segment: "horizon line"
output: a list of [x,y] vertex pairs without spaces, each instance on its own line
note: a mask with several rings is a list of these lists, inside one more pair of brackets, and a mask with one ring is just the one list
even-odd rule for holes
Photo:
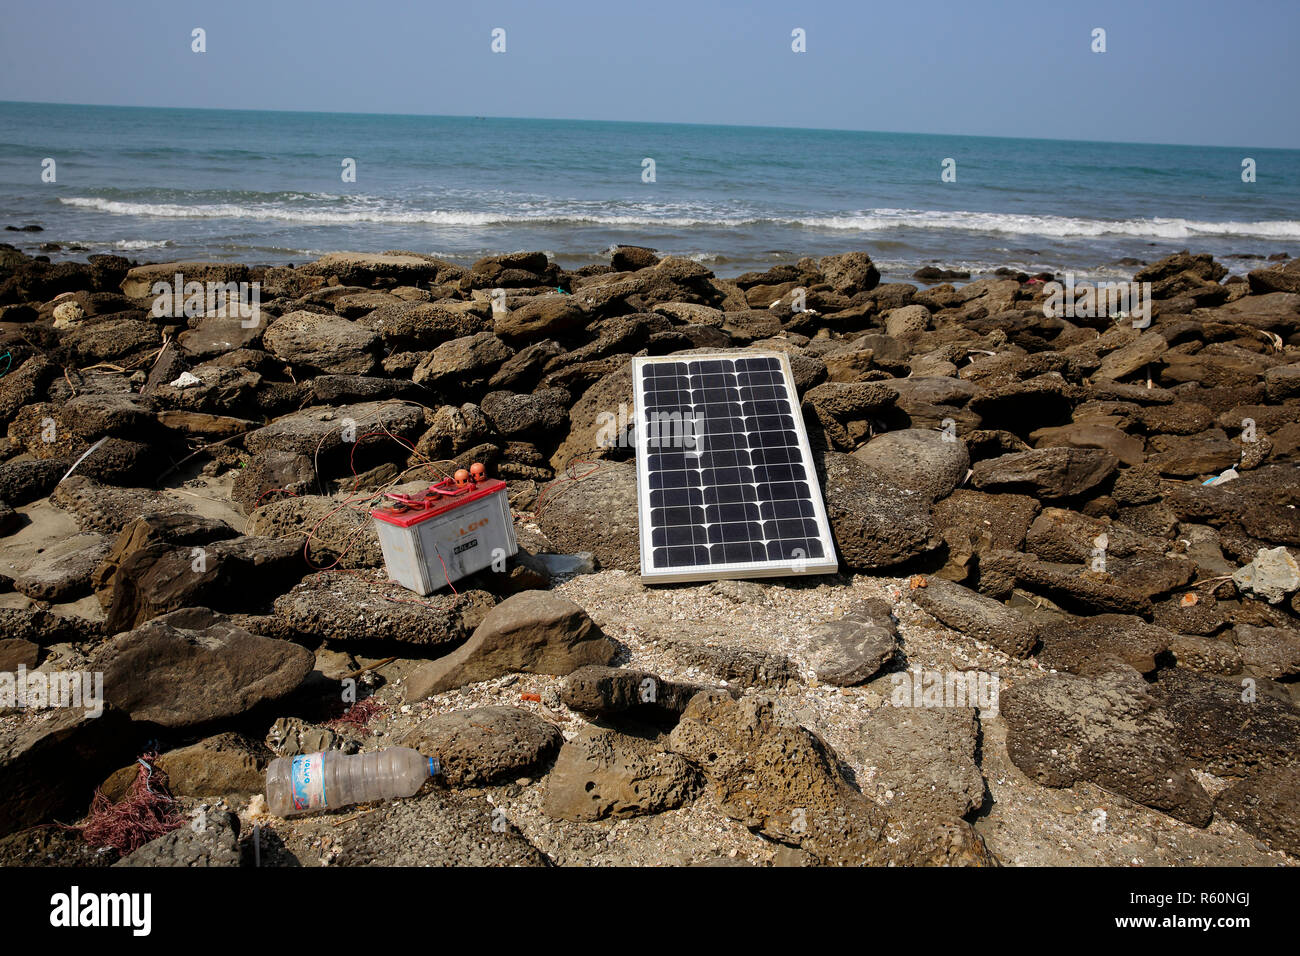
[[844,133],[917,136],[942,138],[989,139],[1029,142],[1073,143],[1124,146],[1156,146],[1193,149],[1243,149],[1300,152],[1300,147],[1221,145],[1143,141],[1076,139],[961,133],[941,133],[900,130],[876,130],[827,127],[798,127],[775,125],[633,120],[583,119],[569,117],[543,117],[489,116],[470,114],[332,111],[328,110],[173,106],[157,106],[12,100],[0,99],[1,105],[72,107],[103,109],[192,111],[235,113],[282,113],[331,116],[406,117],[410,118],[595,123],[614,125],[715,127],[744,130],[751,129],[814,133]]

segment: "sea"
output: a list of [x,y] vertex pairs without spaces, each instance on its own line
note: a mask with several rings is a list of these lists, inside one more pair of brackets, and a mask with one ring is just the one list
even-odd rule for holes
[[[146,108],[0,103],[0,240],[55,261],[108,252],[143,262],[185,259],[235,260],[252,264],[302,263],[330,251],[410,250],[465,264],[488,254],[541,249],[567,269],[607,260],[613,246],[630,243],[696,259],[724,278],[808,257],[855,250],[868,251],[887,279],[904,280],[927,264],[979,275],[1000,267],[1094,278],[1128,278],[1138,265],[1182,249],[1212,253],[1234,273],[1257,268],[1272,254],[1300,255],[1300,151],[781,128],[503,118]],[[33,224],[40,232],[7,231]]]

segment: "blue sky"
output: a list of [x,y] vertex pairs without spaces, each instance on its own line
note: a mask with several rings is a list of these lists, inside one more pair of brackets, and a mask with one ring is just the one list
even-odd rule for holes
[[[1300,56],[1300,3],[1295,0],[1097,0],[1088,3],[1047,0],[724,2],[696,0],[438,3],[433,0],[205,0],[42,0],[33,4],[6,0],[0,44],[0,100],[122,105],[500,116],[734,124],[1214,145],[1300,148]],[[207,30],[207,53],[192,53],[189,38],[195,26]],[[791,29],[806,30],[807,53],[791,52]],[[491,53],[491,30],[506,29],[506,53]],[[1091,52],[1091,32],[1106,29],[1107,53]]]

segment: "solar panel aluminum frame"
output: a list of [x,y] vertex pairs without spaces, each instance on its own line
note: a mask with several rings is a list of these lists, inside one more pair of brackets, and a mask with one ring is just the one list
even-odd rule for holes
[[[648,583],[666,583],[830,574],[838,572],[838,563],[830,528],[788,357],[785,353],[739,349],[723,352],[633,358],[634,397],[634,446],[636,453],[641,578]],[[652,556],[653,550],[647,444],[649,437],[643,370],[649,365],[717,360],[764,359],[775,359],[779,365],[791,406],[795,430],[805,472],[823,557],[757,561],[655,568]]]

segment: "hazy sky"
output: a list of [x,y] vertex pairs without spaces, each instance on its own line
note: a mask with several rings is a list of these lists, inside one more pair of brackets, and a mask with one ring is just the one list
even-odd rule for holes
[[[1217,145],[1300,148],[1300,55],[1300,0],[937,0],[753,2],[587,0],[447,3],[400,0],[121,0],[5,0],[0,41],[0,99],[93,104],[533,117],[735,124]],[[191,30],[206,29],[207,53],[191,53]],[[793,28],[806,30],[807,53],[791,52]],[[1092,30],[1105,28],[1107,53],[1091,52]],[[506,53],[491,52],[491,31],[506,30]]]

